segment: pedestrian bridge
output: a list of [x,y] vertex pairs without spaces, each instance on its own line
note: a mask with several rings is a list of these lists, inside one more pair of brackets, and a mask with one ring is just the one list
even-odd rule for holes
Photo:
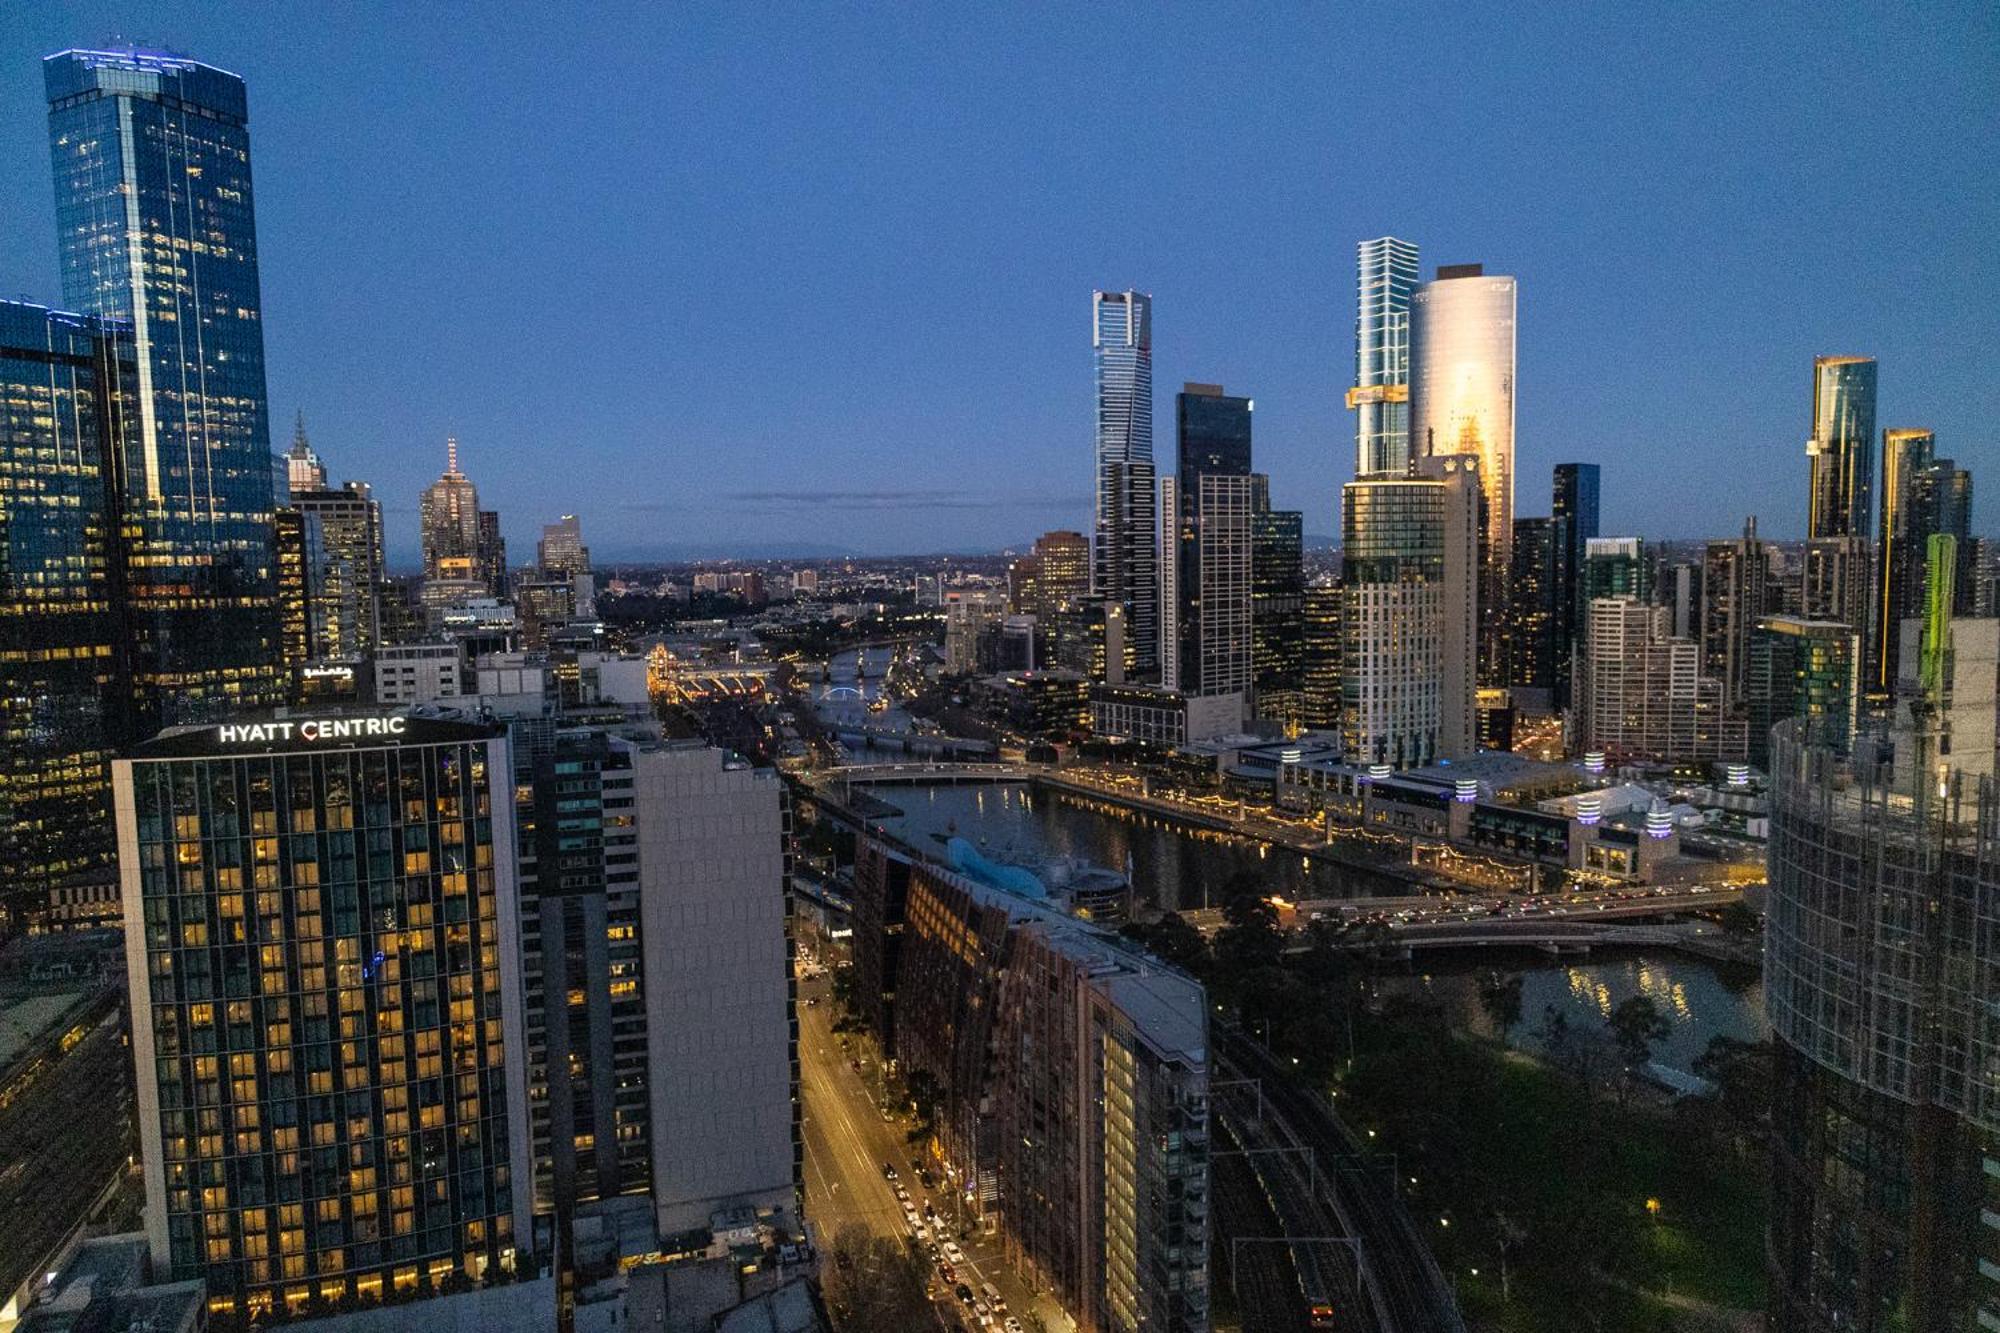
[[1031,766],[1001,762],[938,762],[922,763],[855,764],[814,772],[809,779],[816,784],[835,782],[874,784],[907,784],[1005,782],[1025,781],[1037,775],[1038,770]]

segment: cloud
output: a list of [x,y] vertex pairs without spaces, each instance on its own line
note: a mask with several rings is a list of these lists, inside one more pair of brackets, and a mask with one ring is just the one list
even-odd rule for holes
[[622,509],[645,511],[712,511],[721,506],[733,505],[752,510],[831,510],[855,512],[929,512],[941,510],[1041,510],[1087,506],[1089,496],[976,492],[935,489],[802,490],[757,490],[726,493],[709,502],[635,502],[622,505]]

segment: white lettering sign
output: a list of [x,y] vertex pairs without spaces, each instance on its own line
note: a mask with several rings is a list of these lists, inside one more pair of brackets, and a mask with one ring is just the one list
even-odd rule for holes
[[312,719],[301,722],[283,721],[220,725],[217,730],[218,741],[225,745],[269,743],[296,739],[311,743],[350,739],[397,736],[405,734],[408,719],[402,716]]

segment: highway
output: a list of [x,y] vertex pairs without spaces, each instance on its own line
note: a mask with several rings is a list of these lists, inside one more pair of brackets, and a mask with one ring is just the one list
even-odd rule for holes
[[[799,982],[800,1055],[806,1154],[806,1214],[817,1243],[824,1248],[844,1224],[858,1222],[877,1234],[906,1238],[911,1235],[895,1189],[901,1185],[927,1223],[932,1208],[945,1220],[947,1235],[964,1251],[965,1261],[953,1266],[955,1281],[977,1291],[986,1281],[994,1284],[1006,1302],[1007,1312],[994,1321],[997,1330],[1009,1313],[1020,1318],[1028,1330],[1037,1327],[1030,1316],[1038,1316],[1050,1331],[1069,1327],[1059,1305],[1045,1294],[1037,1296],[1006,1262],[999,1237],[950,1228],[951,1201],[945,1192],[926,1189],[917,1176],[917,1149],[907,1141],[909,1122],[901,1117],[886,1120],[865,1074],[875,1072],[863,1053],[870,1044],[832,1032],[835,1011],[829,981],[825,977]],[[939,1328],[978,1327],[976,1318],[939,1279],[937,1285]],[[881,1170],[885,1162],[896,1167],[899,1179],[891,1184]]]

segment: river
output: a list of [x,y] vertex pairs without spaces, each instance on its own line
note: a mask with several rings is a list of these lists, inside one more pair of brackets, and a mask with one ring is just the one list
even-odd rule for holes
[[[1182,827],[1145,814],[1115,815],[1055,793],[1036,794],[1026,784],[970,784],[958,786],[882,786],[872,793],[903,812],[879,821],[914,844],[935,846],[934,836],[962,835],[993,856],[1027,861],[1062,855],[1130,871],[1140,899],[1167,908],[1218,906],[1225,885],[1240,872],[1255,872],[1269,888],[1289,898],[1364,896],[1375,891],[1364,873],[1243,839]],[[1436,999],[1467,1029],[1492,1034],[1496,1026],[1479,1001],[1480,980],[1493,974],[1522,977],[1522,1018],[1506,1036],[1513,1045],[1531,1046],[1550,1006],[1578,1029],[1601,1025],[1618,1003],[1634,995],[1649,995],[1670,1025],[1670,1035],[1655,1048],[1660,1062],[1685,1071],[1715,1035],[1754,1040],[1765,1034],[1761,981],[1753,974],[1674,954],[1614,952],[1586,959],[1534,965],[1517,952],[1497,955],[1489,962],[1460,954],[1414,965],[1409,975],[1382,978],[1383,989],[1416,989]]]

